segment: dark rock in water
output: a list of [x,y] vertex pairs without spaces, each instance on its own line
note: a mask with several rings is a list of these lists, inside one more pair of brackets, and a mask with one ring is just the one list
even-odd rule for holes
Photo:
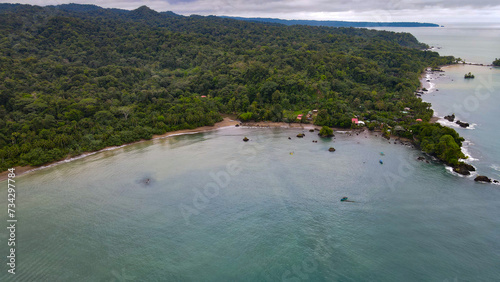
[[426,160],[425,159],[425,157],[421,156],[420,155],[417,159],[417,160],[422,161]]
[[313,129],[316,131],[320,131],[320,129],[318,128]]
[[310,129],[309,132],[314,132],[314,129]]
[[473,180],[479,182],[484,182],[491,183],[492,181],[491,179],[486,176],[478,176]]
[[470,171],[468,171],[468,170],[461,167],[455,167],[453,170],[457,173],[461,174],[462,175],[466,175],[466,176],[470,175]]
[[456,123],[457,124],[462,127],[465,128],[466,128],[470,125],[468,124],[470,123],[462,122],[459,120],[457,120]]
[[470,171],[474,171],[476,170],[475,167],[469,164],[463,163],[461,163],[455,167],[454,168],[453,170],[458,173],[464,175],[470,175]]
[[235,127],[239,127],[241,125],[237,124],[236,123]]
[[289,140],[291,140],[291,137],[288,137]]
[[499,183],[499,181],[497,180],[493,180],[494,183]]
[[245,142],[249,141],[250,140],[246,137],[244,137],[243,140]]
[[476,171],[475,167],[471,165],[466,163],[464,163],[460,164],[462,165],[467,169],[470,171]]
[[302,138],[306,135],[304,133],[300,133],[296,136],[299,138]]
[[331,147],[327,150],[330,152],[334,152],[337,150],[335,148]]
[[453,122],[455,118],[455,116],[453,113],[452,115],[448,115],[443,118],[447,120],[449,120],[447,121]]

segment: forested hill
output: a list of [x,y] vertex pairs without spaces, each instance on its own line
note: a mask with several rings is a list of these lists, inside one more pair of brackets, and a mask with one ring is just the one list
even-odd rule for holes
[[225,17],[227,18],[255,22],[259,22],[274,23],[288,25],[305,25],[316,26],[339,27],[363,27],[367,28],[374,27],[439,27],[439,25],[431,23],[407,22],[360,22],[338,21],[330,21],[326,20],[322,21],[314,20],[288,20],[273,18],[255,18],[233,17]]
[[[422,51],[426,47],[409,34],[378,31],[364,29],[274,25],[200,16],[183,17],[170,13],[158,13],[146,7],[131,11],[104,9],[90,5],[66,5],[46,7],[0,4],[0,99],[0,171],[16,165],[39,165],[68,156],[143,139],[168,131],[210,125],[221,120],[221,113],[238,114],[244,120],[295,121],[296,114],[318,108],[319,113],[314,122],[321,125],[350,127],[353,115],[373,122],[370,126],[401,125],[408,130],[417,117],[428,121],[433,111],[412,93],[419,87],[419,75],[426,66],[453,63],[454,57],[440,57],[436,52]],[[405,107],[411,107],[411,115],[402,113]]]

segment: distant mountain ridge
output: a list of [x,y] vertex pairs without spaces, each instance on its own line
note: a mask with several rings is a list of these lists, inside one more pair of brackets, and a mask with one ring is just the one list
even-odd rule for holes
[[338,21],[328,21],[306,20],[288,20],[273,18],[252,18],[236,17],[222,16],[220,17],[239,20],[255,22],[260,22],[281,24],[288,25],[303,25],[316,26],[339,27],[439,27],[439,24],[430,23],[408,22],[360,22]]
[[[329,27],[358,27],[362,28],[373,27],[439,27],[439,24],[430,23],[408,22],[360,22],[338,21],[299,20],[287,20],[275,18],[247,18],[243,17],[215,16],[219,18],[238,20],[250,22],[267,23],[275,24],[292,25],[322,26]],[[136,20],[139,19],[145,20],[152,19],[158,19],[165,16],[170,17],[185,17],[170,11],[160,12],[151,9],[146,6],[142,6],[132,11],[114,8],[103,8],[99,6],[91,4],[62,4],[60,5],[54,5],[46,6],[46,8],[81,14],[103,15],[111,13],[117,15],[129,17]],[[18,4],[0,3],[0,13],[15,10],[29,5]],[[196,17],[196,15],[191,15],[191,17]]]

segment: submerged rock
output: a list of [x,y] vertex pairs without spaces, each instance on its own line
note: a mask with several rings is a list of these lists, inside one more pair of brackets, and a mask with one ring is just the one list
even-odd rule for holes
[[245,142],[249,141],[250,140],[246,137],[244,137],[243,140]]
[[302,138],[306,135],[304,133],[300,133],[296,136],[299,138]]
[[334,152],[337,150],[335,148],[331,147],[327,150],[330,152]]
[[310,129],[309,132],[314,132],[314,129]]
[[474,180],[474,181],[481,182],[491,183],[492,181],[491,179],[486,176],[477,176]]

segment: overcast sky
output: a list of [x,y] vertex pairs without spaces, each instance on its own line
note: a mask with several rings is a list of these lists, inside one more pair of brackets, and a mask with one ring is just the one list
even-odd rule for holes
[[441,24],[453,22],[491,22],[500,24],[500,1],[496,0],[373,0],[266,0],[151,0],[144,1],[136,0],[72,0],[68,1],[60,0],[30,0],[6,1],[0,0],[0,3],[19,3],[37,5],[53,5],[69,3],[76,3],[95,4],[102,7],[111,8],[119,8],[131,10],[143,5],[147,6],[157,11],[172,11],[178,14],[187,15],[195,14],[202,15],[220,15],[250,17],[269,17],[287,19],[342,20],[353,21],[407,21],[430,22]]

